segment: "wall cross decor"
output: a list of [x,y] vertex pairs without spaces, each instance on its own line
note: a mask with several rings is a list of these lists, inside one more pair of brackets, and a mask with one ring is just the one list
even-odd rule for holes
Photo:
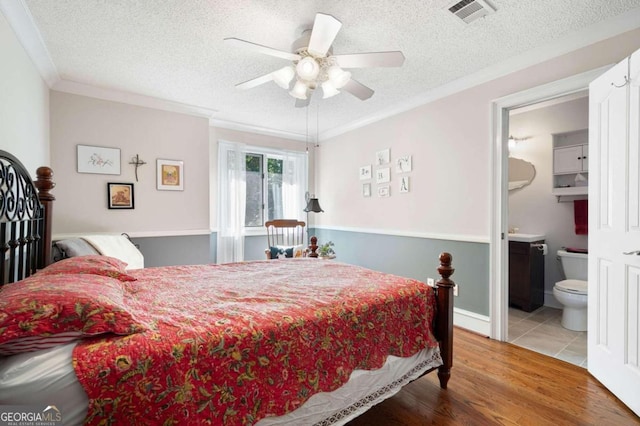
[[138,167],[142,166],[143,165],[147,163],[141,159],[140,159],[138,154],[137,153],[135,157],[132,157],[131,161],[128,163],[135,166],[135,174],[136,182],[138,182]]

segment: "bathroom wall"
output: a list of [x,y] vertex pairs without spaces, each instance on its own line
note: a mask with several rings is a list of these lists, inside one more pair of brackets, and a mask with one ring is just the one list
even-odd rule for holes
[[536,175],[531,184],[521,189],[509,191],[509,227],[518,227],[520,233],[544,234],[549,251],[545,259],[545,305],[559,307],[552,294],[554,283],[564,278],[560,269],[556,254],[557,249],[568,246],[587,248],[588,236],[575,234],[573,202],[560,202],[551,194],[553,177],[553,153],[552,134],[584,129],[588,128],[588,96],[568,101],[545,106],[541,108],[529,107],[512,111],[510,118],[510,134],[516,138],[523,138],[510,151],[511,156],[525,160],[533,164],[536,169]]

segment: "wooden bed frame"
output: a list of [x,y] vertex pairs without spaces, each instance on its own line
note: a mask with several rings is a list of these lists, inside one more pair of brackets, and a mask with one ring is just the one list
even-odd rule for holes
[[[0,262],[0,285],[24,279],[52,262],[52,241],[51,237],[53,202],[56,198],[49,192],[55,185],[52,179],[53,171],[48,167],[39,167],[36,172],[37,178],[34,183],[29,174],[19,160],[10,154],[0,150],[0,237],[4,243],[1,247],[6,262]],[[453,291],[454,283],[450,278],[455,269],[451,267],[452,257],[449,253],[442,253],[439,257],[440,265],[437,270],[442,277],[436,284],[437,310],[435,320],[434,333],[439,342],[443,365],[438,368],[438,375],[441,388],[446,390],[451,371],[453,356]]]

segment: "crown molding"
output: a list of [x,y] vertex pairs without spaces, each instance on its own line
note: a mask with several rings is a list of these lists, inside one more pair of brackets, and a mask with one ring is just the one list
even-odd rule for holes
[[47,48],[28,8],[23,0],[0,0],[0,11],[3,13],[26,52],[38,70],[41,76],[48,86],[50,88],[60,80],[57,69],[51,58]]
[[249,124],[211,118],[209,121],[211,127],[221,128],[238,131],[246,132],[289,139],[304,142],[315,142],[310,135],[307,141],[307,136],[304,134],[285,131],[281,130],[255,126]]
[[351,123],[320,133],[319,138],[320,142],[416,108],[498,78],[555,58],[590,45],[638,28],[640,27],[640,7],[622,15],[603,21],[570,35],[559,41],[555,41],[545,46],[528,51],[497,64],[483,69],[477,72],[450,82],[423,93],[408,100]]
[[85,96],[100,99],[167,111],[180,113],[210,119],[212,115],[219,111],[209,108],[186,104],[153,97],[138,94],[99,87],[67,80],[60,80],[51,89],[56,91]]

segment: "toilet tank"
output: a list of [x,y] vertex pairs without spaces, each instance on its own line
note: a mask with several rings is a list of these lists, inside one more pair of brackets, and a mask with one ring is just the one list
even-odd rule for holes
[[566,279],[587,280],[588,268],[588,255],[583,253],[574,253],[563,250],[558,250],[557,254],[560,260]]

